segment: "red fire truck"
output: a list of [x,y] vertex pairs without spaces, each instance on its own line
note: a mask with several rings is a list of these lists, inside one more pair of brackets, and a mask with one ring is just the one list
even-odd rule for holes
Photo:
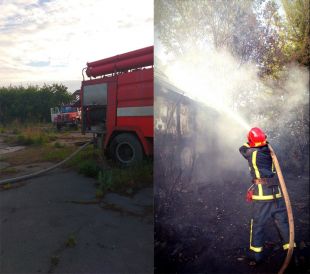
[[[141,160],[146,156],[151,156],[153,153],[153,105],[154,98],[153,79],[153,46],[148,47],[115,56],[97,61],[87,63],[87,67],[83,69],[83,80],[81,88],[82,134],[93,133],[97,144],[109,156],[122,165],[131,165]],[[84,71],[90,79],[84,80]]]
[[64,105],[60,107],[55,107],[50,109],[51,113],[51,120],[53,124],[55,124],[58,130],[65,126],[71,126],[78,127],[78,126],[80,122],[80,112],[79,108],[74,105]]

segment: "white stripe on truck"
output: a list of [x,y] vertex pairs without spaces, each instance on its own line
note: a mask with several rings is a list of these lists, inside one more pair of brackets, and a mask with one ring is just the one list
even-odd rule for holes
[[123,107],[117,108],[117,117],[132,116],[153,116],[153,106],[145,106],[143,107]]

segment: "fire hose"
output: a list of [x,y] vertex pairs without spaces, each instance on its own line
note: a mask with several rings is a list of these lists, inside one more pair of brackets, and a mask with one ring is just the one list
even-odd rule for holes
[[23,175],[18,177],[1,180],[0,181],[0,185],[10,184],[18,182],[24,180],[36,177],[43,174],[48,172],[62,165],[71,159],[77,154],[84,149],[90,144],[93,142],[91,141],[89,141],[79,148],[66,158],[60,162],[52,166],[36,172],[29,174]]
[[289,263],[291,259],[293,254],[294,242],[294,222],[291,204],[284,179],[277,157],[273,149],[270,145],[268,145],[271,152],[271,156],[277,173],[285,203],[287,211],[289,226],[289,245],[286,257],[278,273],[283,274]]

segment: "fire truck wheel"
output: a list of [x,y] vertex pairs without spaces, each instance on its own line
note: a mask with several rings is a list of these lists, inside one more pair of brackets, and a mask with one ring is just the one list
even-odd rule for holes
[[121,165],[125,166],[129,166],[143,160],[143,150],[142,146],[137,138],[137,137],[132,134],[128,133],[123,133],[118,135],[113,139],[113,140],[111,144],[111,150],[114,160],[118,162]]

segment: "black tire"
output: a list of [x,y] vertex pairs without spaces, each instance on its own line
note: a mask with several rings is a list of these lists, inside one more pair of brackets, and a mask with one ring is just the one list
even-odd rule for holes
[[62,126],[61,124],[56,124],[56,126],[57,130],[61,130]]
[[143,160],[144,155],[142,146],[140,142],[135,135],[128,133],[123,133],[114,137],[114,138],[111,143],[109,151],[115,161],[122,166],[131,166]]

